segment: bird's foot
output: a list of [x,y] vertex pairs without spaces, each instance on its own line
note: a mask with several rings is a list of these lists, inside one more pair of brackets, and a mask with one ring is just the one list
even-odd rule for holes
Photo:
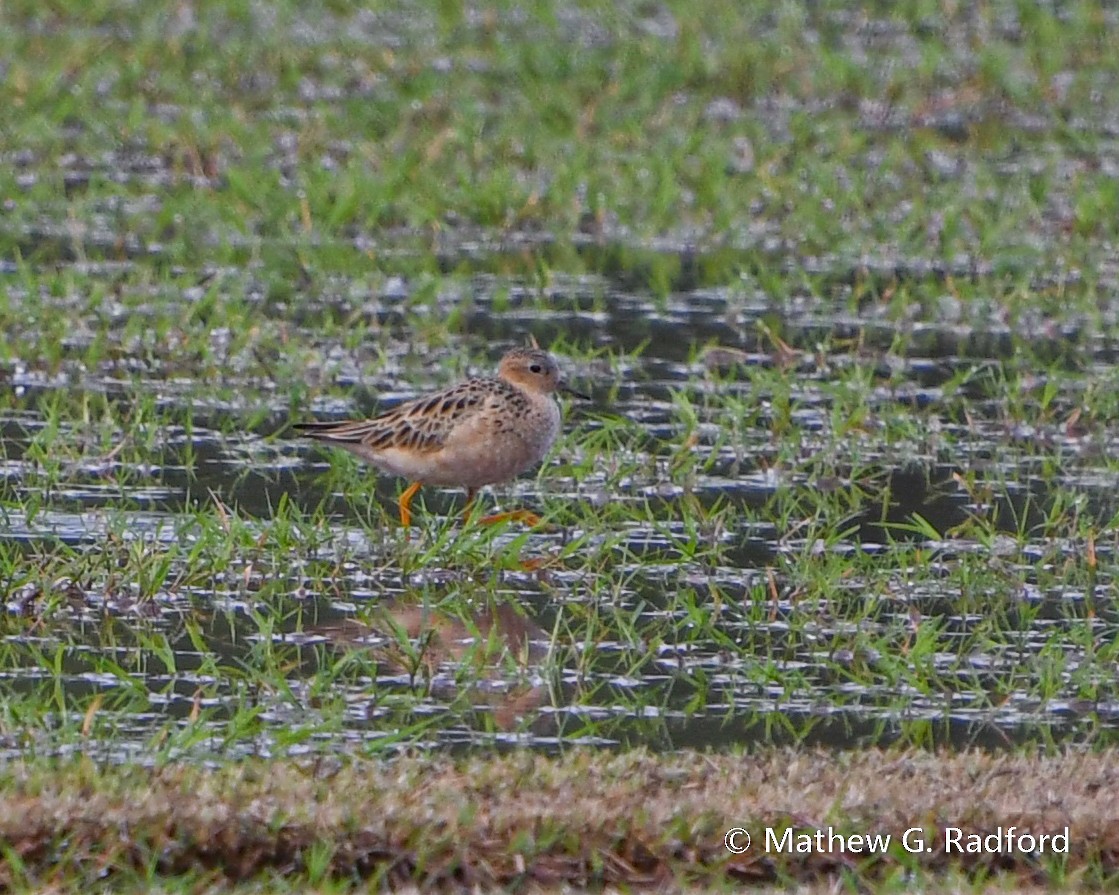
[[479,520],[479,523],[483,525],[491,525],[508,520],[522,522],[530,527],[536,527],[542,523],[542,518],[529,510],[520,509],[500,513],[488,515]]

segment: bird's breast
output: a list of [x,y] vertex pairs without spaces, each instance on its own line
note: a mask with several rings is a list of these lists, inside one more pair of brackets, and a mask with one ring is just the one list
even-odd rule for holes
[[560,411],[554,400],[542,396],[539,400],[498,412],[481,413],[457,427],[448,437],[442,450],[432,460],[432,468],[426,481],[432,484],[475,488],[507,481],[539,463],[555,441],[560,427]]

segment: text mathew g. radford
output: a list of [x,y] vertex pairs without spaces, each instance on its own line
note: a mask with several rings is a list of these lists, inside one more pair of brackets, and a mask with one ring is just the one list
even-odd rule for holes
[[[946,827],[934,834],[920,827],[908,828],[897,838],[897,842],[904,851],[915,854],[940,850],[948,854],[1068,854],[1070,834],[1067,826],[1054,833],[1037,833],[1015,826],[999,827],[993,830],[976,832],[956,827]],[[810,832],[798,832],[790,828],[780,830],[766,828],[764,842],[766,851],[772,853],[792,853],[867,854],[887,852],[895,842],[892,834],[868,832],[839,832],[830,826]]]

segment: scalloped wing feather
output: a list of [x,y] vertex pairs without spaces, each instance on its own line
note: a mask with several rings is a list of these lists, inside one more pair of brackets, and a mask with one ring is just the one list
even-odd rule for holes
[[481,409],[491,397],[510,390],[507,384],[498,380],[471,380],[442,391],[406,402],[373,419],[337,422],[316,422],[296,424],[295,429],[302,435],[341,445],[359,445],[373,452],[394,448],[425,453],[440,450],[455,427]]

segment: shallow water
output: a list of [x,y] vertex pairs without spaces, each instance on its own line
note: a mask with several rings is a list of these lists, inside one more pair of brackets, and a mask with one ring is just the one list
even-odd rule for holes
[[[57,685],[75,705],[101,693],[109,731],[78,743],[9,736],[9,751],[83,749],[136,757],[178,731],[172,754],[233,755],[373,747],[406,728],[406,744],[454,749],[483,743],[551,749],[567,743],[646,744],[659,749],[773,742],[849,745],[911,740],[956,745],[1107,737],[1118,719],[1114,699],[1085,698],[1085,681],[1104,674],[1089,645],[1112,638],[1116,622],[1109,577],[1098,575],[1089,594],[1043,569],[1080,560],[1085,544],[1045,534],[1056,492],[1101,527],[1118,509],[1106,458],[1115,435],[1104,426],[1082,434],[1059,421],[1007,430],[1005,405],[982,390],[946,399],[940,387],[962,370],[999,364],[1002,343],[952,325],[912,341],[908,353],[783,354],[748,336],[763,312],[707,290],[654,303],[595,279],[566,283],[546,308],[487,314],[491,294],[517,294],[517,283],[481,275],[463,345],[508,344],[523,332],[587,337],[620,353],[644,344],[641,354],[590,362],[561,357],[572,378],[596,397],[568,406],[568,434],[543,472],[498,492],[502,502],[632,510],[629,518],[595,527],[574,520],[528,537],[522,555],[551,558],[582,538],[581,554],[606,557],[583,568],[569,557],[539,570],[477,567],[438,540],[474,537],[441,520],[462,503],[454,491],[424,490],[421,526],[409,542],[390,522],[399,482],[366,476],[357,495],[339,492],[328,452],[277,435],[289,416],[274,384],[226,372],[219,396],[201,382],[161,376],[157,364],[121,380],[117,371],[6,369],[25,409],[4,419],[4,543],[30,557],[68,551],[90,558],[88,578],[9,590],[4,685],[13,695]],[[162,416],[145,463],[83,450],[80,426],[55,433],[76,455],[48,470],[36,452],[55,390],[109,395],[115,402],[155,395]],[[309,414],[339,416],[389,405],[447,378],[441,366],[462,350],[453,344],[431,356],[380,365],[336,352],[333,371],[348,397],[312,402]],[[805,519],[772,517],[779,495],[846,495],[842,531],[813,542]],[[167,551],[162,586],[140,597],[141,585],[98,565],[99,554]],[[309,519],[321,507],[330,523],[277,556],[269,552],[275,509],[288,499]],[[836,432],[837,372],[859,365],[867,420],[851,433]],[[825,325],[831,339],[867,322],[818,311],[782,328],[792,345],[810,344]],[[215,536],[203,528],[230,511],[239,518],[236,542],[200,581],[192,546],[213,553]],[[802,593],[804,556],[851,562],[834,591]],[[401,658],[392,621],[430,606],[434,626],[406,634],[418,653]],[[922,444],[885,441],[875,415],[911,414]],[[990,543],[949,534],[982,510],[993,522]],[[906,666],[922,627],[935,629],[927,674]],[[1056,643],[1065,654],[1042,696],[1030,666],[1049,663]],[[1000,643],[974,636],[992,605],[1002,614]],[[969,593],[959,565],[977,555],[988,573]],[[506,646],[483,660],[457,643],[492,640]],[[610,425],[622,433],[613,449],[587,448]],[[504,623],[479,625],[479,605],[500,607]],[[296,324],[314,330],[316,304],[307,296]],[[943,538],[895,527],[919,516]],[[1116,549],[1102,540],[1094,549],[1102,571]],[[252,721],[243,732],[229,731],[249,700]],[[255,431],[237,431],[250,406],[259,414]],[[791,450],[774,431],[783,424],[801,441]],[[371,624],[361,637],[343,627],[356,616]],[[719,521],[712,529],[694,521],[715,510]],[[485,544],[509,543],[521,533],[512,529]],[[16,508],[35,494],[35,511]],[[694,462],[680,473],[681,450]]]

